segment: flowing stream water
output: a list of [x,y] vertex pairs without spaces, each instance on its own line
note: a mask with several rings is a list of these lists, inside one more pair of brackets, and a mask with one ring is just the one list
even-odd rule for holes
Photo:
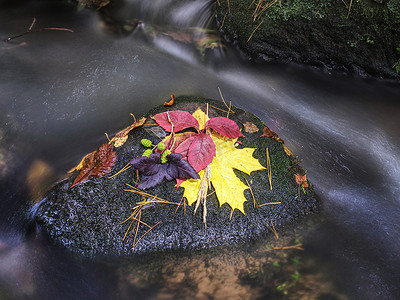
[[[98,14],[91,10],[77,11],[75,7],[58,1],[30,1],[10,5],[0,4],[0,35],[2,39],[25,32],[36,17],[34,28],[63,27],[75,31],[43,31],[26,35],[0,46],[0,299],[91,299],[146,298],[171,299],[175,297],[189,298],[182,286],[160,289],[157,294],[146,288],[141,289],[135,278],[123,280],[119,265],[88,261],[76,261],[31,229],[28,208],[44,194],[37,186],[48,186],[60,178],[86,154],[106,141],[105,132],[111,135],[131,123],[131,112],[137,116],[168,99],[170,94],[183,95],[197,95],[220,100],[219,88],[226,100],[257,115],[284,140],[287,147],[303,160],[301,164],[307,171],[307,177],[314,185],[323,205],[322,212],[323,222],[304,241],[303,261],[313,258],[318,266],[313,272],[325,273],[342,299],[395,299],[400,297],[400,179],[400,84],[392,82],[336,76],[300,66],[270,64],[253,66],[240,59],[233,49],[215,49],[205,56],[200,56],[195,48],[177,43],[162,33],[149,38],[146,31],[151,25],[170,30],[213,26],[213,3],[209,1],[170,1],[129,1],[115,13],[120,17],[143,20],[134,33],[120,37],[107,33]],[[193,294],[199,298],[222,298],[227,295],[242,299],[291,297],[267,291],[241,294],[245,289],[244,284],[228,281],[213,288],[226,294]],[[195,253],[183,259],[189,266],[200,259],[202,254]],[[232,262],[217,255],[211,258],[228,269]],[[200,281],[185,284],[200,290]]]

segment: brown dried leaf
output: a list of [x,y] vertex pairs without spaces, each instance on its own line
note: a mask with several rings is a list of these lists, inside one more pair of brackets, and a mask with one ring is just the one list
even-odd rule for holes
[[113,143],[115,147],[119,147],[123,145],[126,141],[128,137],[129,132],[136,128],[141,126],[145,123],[146,119],[145,116],[138,121],[136,121],[131,125],[127,127],[119,132],[111,139],[110,143]]
[[167,102],[168,101],[164,102],[164,104],[162,105],[167,106],[172,106],[174,104],[175,96],[173,93],[171,96],[171,100]]
[[306,173],[305,175],[297,174],[299,173],[295,174],[295,178],[296,182],[298,185],[302,185],[305,188],[309,187],[308,182],[306,177]]
[[263,135],[262,133],[261,137],[264,136],[272,138],[281,143],[284,143],[284,141],[278,137],[278,136],[275,132],[271,130],[266,126],[265,126],[263,130]]
[[74,181],[70,188],[70,189],[76,185],[84,182],[88,180],[93,177],[99,177],[103,176],[111,171],[115,164],[117,159],[117,156],[114,150],[114,146],[111,144],[102,144],[98,150],[93,152],[85,157],[82,163],[82,167],[80,172]]
[[258,127],[253,123],[251,122],[246,122],[242,123],[244,127],[245,132],[250,133],[254,133],[259,131]]
[[82,169],[84,161],[87,159],[91,159],[89,157],[93,155],[96,151],[92,151],[94,152],[89,153],[83,157],[78,165],[68,171],[67,173],[74,173],[72,172],[77,171],[81,169]]

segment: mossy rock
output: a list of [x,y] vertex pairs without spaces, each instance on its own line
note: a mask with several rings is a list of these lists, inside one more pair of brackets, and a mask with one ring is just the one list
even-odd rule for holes
[[[194,215],[194,206],[175,205],[155,203],[142,209],[141,220],[150,226],[161,223],[144,235],[149,228],[142,224],[139,227],[136,240],[141,237],[135,248],[135,253],[153,253],[171,250],[193,250],[248,242],[273,234],[266,223],[272,221],[276,229],[286,224],[295,224],[300,218],[317,211],[318,203],[311,185],[302,192],[296,183],[294,174],[304,174],[304,170],[298,165],[292,156],[286,153],[282,143],[267,137],[261,137],[265,125],[258,117],[233,106],[234,113],[228,117],[233,120],[243,129],[242,123],[253,122],[261,131],[254,133],[247,133],[242,130],[245,136],[238,139],[242,144],[237,147],[256,148],[253,155],[263,166],[267,165],[266,147],[268,148],[272,169],[272,190],[270,190],[268,175],[266,170],[252,172],[250,176],[240,171],[235,171],[236,175],[245,183],[247,178],[259,207],[255,207],[250,189],[245,190],[244,214],[236,209],[231,216],[232,208],[226,204],[220,206],[214,192],[207,199],[207,230],[203,223],[202,206]],[[144,197],[128,191],[127,184],[134,185],[137,178],[136,170],[131,168],[114,177],[108,178],[119,171],[133,158],[141,155],[145,149],[140,142],[143,138],[151,139],[154,145],[159,142],[161,137],[167,134],[148,117],[167,110],[185,110],[192,113],[199,107],[204,111],[208,108],[209,117],[226,116],[226,105],[217,101],[195,97],[178,97],[172,107],[159,106],[153,109],[146,115],[147,119],[146,124],[131,131],[125,144],[115,149],[118,156],[117,161],[111,172],[101,178],[94,178],[70,188],[78,172],[56,184],[38,205],[35,214],[36,223],[59,245],[77,254],[89,257],[111,257],[127,255],[133,255],[132,249],[135,233],[135,223],[130,228],[128,236],[133,232],[131,239],[127,242],[123,240],[131,221],[120,224],[131,215],[135,203],[142,201]],[[176,181],[165,181],[161,184],[145,191],[171,202],[179,203],[183,195],[183,188],[175,189]],[[282,202],[279,204],[266,205],[272,202]]]
[[263,11],[261,7],[256,9],[258,0],[250,7],[251,1],[237,0],[221,1],[221,5],[217,7],[217,17],[221,30],[229,41],[236,44],[249,58],[257,62],[264,61],[292,62],[316,66],[325,70],[359,74],[363,76],[371,76],[395,79],[400,79],[398,71],[400,67],[400,2],[396,0],[388,0],[381,3],[371,0],[362,0],[346,1],[352,3],[350,11],[343,1],[337,0],[288,0],[277,1]]

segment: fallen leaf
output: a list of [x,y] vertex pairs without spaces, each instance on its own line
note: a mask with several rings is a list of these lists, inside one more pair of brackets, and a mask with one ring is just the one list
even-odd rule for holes
[[251,122],[246,122],[242,123],[244,127],[244,131],[248,133],[254,133],[259,131],[258,127],[253,123]]
[[[234,174],[233,169],[239,170],[249,175],[251,172],[265,169],[253,155],[255,149],[249,148],[237,149],[234,145],[237,139],[224,139],[219,135],[214,133],[211,135],[216,147],[216,155],[210,165],[211,167],[211,176],[210,180],[215,190],[216,195],[221,205],[225,203],[229,204],[233,210],[237,209],[244,213],[243,203],[247,200],[243,193],[248,187]],[[187,180],[180,184],[185,189],[184,196],[188,201],[189,205],[196,202],[201,180],[204,175],[204,171],[200,171],[200,180]]]
[[100,177],[110,172],[115,164],[117,159],[117,156],[114,150],[114,146],[111,144],[102,144],[97,151],[93,152],[85,157],[82,163],[82,167],[80,172],[74,181],[70,188],[71,189],[76,185],[84,182],[88,180],[93,177]]
[[184,132],[175,134],[172,136],[170,135],[164,138],[162,141],[167,147],[171,152],[175,152],[175,150],[178,146],[189,138],[193,136],[197,135],[197,133],[189,131],[188,132]]
[[164,106],[172,106],[174,103],[175,99],[175,95],[173,93],[171,96],[171,100],[167,102],[168,101],[164,102]]
[[90,159],[91,155],[92,157],[96,151],[96,150],[92,152],[87,154],[83,157],[78,165],[68,171],[67,173],[74,173],[72,172],[77,171],[81,169],[82,169],[84,161],[87,159]]
[[216,152],[216,147],[211,136],[205,133],[199,133],[195,138],[191,144],[189,148],[187,158],[188,156],[188,162],[192,165],[194,169],[198,172],[203,169],[209,164],[211,163]]
[[[190,112],[177,110],[178,111],[169,111],[158,114],[152,117],[157,123],[161,127],[168,132],[178,132],[184,129],[193,127],[194,128],[199,129],[198,121],[189,113]],[[173,130],[172,128],[173,125]]]
[[187,140],[180,144],[181,145],[174,151],[183,155],[184,159],[188,160],[188,161],[197,172],[203,169],[209,164],[211,163],[215,154],[215,146],[212,138],[208,134],[204,133],[200,133],[187,139]]
[[198,121],[199,125],[199,130],[203,130],[205,127],[206,122],[209,120],[208,116],[199,108],[192,114],[194,118]]
[[297,174],[299,173],[295,174],[295,179],[297,184],[300,186],[300,185],[304,187],[305,188],[309,187],[308,182],[306,177],[306,173],[305,175]]
[[141,126],[145,123],[146,119],[145,116],[138,121],[135,122],[129,126],[117,133],[116,134],[110,141],[110,143],[113,143],[115,147],[119,147],[123,145],[126,141],[130,132],[131,131],[136,128]]
[[233,120],[223,117],[214,117],[207,121],[205,125],[206,128],[210,128],[214,130],[220,134],[232,139],[234,138],[243,137],[243,135],[240,131],[239,127],[238,126]]
[[161,153],[155,153],[150,155],[150,157],[138,157],[130,161],[131,165],[142,173],[142,177],[137,187],[140,189],[145,189],[153,187],[161,183],[164,178],[169,181],[176,179],[180,179],[199,178],[199,175],[187,161],[181,159],[183,155],[175,153],[172,153],[167,156],[168,161],[165,163],[161,163]]
[[263,135],[262,133],[261,137],[263,136],[272,138],[279,142],[284,143],[284,141],[278,137],[278,136],[275,132],[271,130],[266,126],[265,126],[263,130]]

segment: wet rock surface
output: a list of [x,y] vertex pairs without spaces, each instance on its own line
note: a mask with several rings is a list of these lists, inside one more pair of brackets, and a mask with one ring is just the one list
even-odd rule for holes
[[[269,149],[272,171],[272,191],[269,187],[268,175],[266,170],[252,172],[250,176],[235,170],[236,175],[245,183],[247,179],[259,207],[254,207],[253,199],[249,188],[244,193],[247,200],[244,204],[245,216],[237,208],[231,216],[231,207],[225,204],[220,207],[215,195],[211,190],[207,200],[207,230],[203,223],[202,207],[194,214],[194,205],[190,206],[155,203],[144,206],[141,213],[141,221],[151,226],[159,224],[145,235],[149,228],[141,223],[136,233],[135,223],[129,228],[131,221],[120,224],[129,217],[135,204],[143,200],[143,196],[127,191],[127,184],[134,185],[137,180],[136,170],[131,168],[110,179],[133,158],[143,154],[144,148],[139,141],[144,138],[151,139],[154,145],[167,133],[152,120],[148,118],[144,126],[131,131],[125,144],[115,150],[118,156],[116,164],[110,173],[100,178],[93,178],[70,189],[78,172],[54,185],[37,207],[35,214],[35,220],[43,232],[47,233],[55,243],[77,254],[90,257],[96,257],[132,255],[134,236],[142,237],[135,247],[135,253],[147,253],[174,250],[194,250],[248,242],[271,234],[271,223],[276,228],[289,224],[295,224],[297,220],[318,210],[318,202],[311,186],[300,193],[293,174],[305,172],[290,155],[286,154],[282,143],[267,137],[260,137],[265,124],[254,115],[234,107],[234,113],[228,117],[235,121],[242,130],[244,137],[238,138],[241,143],[238,147],[256,148],[254,155],[262,165],[266,166],[266,148]],[[168,110],[185,110],[192,113],[199,107],[204,111],[208,110],[210,117],[225,116],[227,108],[222,102],[194,97],[178,97],[172,107],[159,106],[150,111],[146,117]],[[165,181],[161,184],[145,191],[171,202],[179,203],[183,195],[183,188],[175,189],[176,181]],[[242,124],[246,122],[253,122],[261,131],[253,133],[245,133]],[[132,236],[129,242],[123,240],[126,232]],[[278,204],[267,205],[272,202],[282,202]]]
[[399,79],[400,57],[400,3],[396,0],[381,1],[361,0],[350,1],[351,8],[342,1],[331,0],[327,1],[300,0],[274,1],[269,2],[257,1],[250,6],[251,1],[233,0],[221,2],[217,9],[217,18],[219,22],[220,29],[228,40],[238,46],[246,56],[257,62],[271,61],[280,62],[291,62],[315,66],[323,70],[357,74],[364,76],[370,76]]

